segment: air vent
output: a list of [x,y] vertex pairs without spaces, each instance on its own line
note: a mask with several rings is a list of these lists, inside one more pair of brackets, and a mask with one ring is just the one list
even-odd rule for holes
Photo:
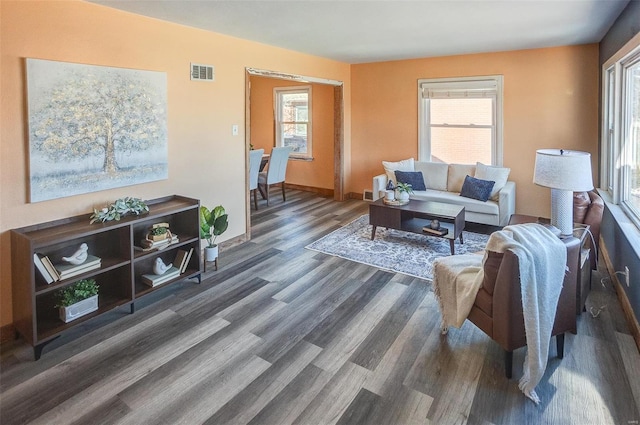
[[214,66],[210,65],[206,65],[191,63],[191,80],[194,81],[210,81],[210,82],[214,81]]
[[367,190],[366,188],[363,193],[363,200],[366,201],[373,201],[373,195],[372,190]]

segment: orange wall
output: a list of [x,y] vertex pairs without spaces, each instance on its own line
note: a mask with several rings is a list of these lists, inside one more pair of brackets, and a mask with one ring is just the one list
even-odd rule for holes
[[319,188],[334,189],[334,166],[333,162],[334,146],[334,130],[333,115],[334,87],[330,85],[300,83],[265,77],[251,76],[251,141],[255,149],[264,149],[265,153],[269,153],[275,144],[273,88],[278,87],[287,87],[299,85],[312,85],[312,143],[313,161],[290,160],[287,169],[286,182],[298,185]]
[[[245,177],[246,149],[244,137],[245,97],[245,68],[249,67],[343,81],[345,86],[345,146],[350,149],[349,65],[200,30],[147,18],[80,1],[4,1],[0,2],[1,99],[0,110],[0,249],[3,254],[0,258],[0,327],[12,322],[10,246],[9,229],[79,214],[89,214],[94,208],[128,195],[149,199],[176,193],[200,199],[207,207],[223,203],[230,215],[230,227],[220,240],[232,238],[245,233]],[[161,181],[32,204],[28,203],[28,144],[26,132],[25,57],[167,72],[168,91],[169,180]],[[189,62],[214,64],[216,81],[211,83],[189,81]],[[239,125],[241,135],[233,137],[230,130],[234,124]]]
[[598,44],[482,54],[353,65],[352,70],[352,163],[351,185],[347,191],[360,193],[371,186],[371,177],[382,172],[381,160],[398,160],[418,156],[418,79],[490,75],[502,74],[504,78],[504,165],[511,168],[510,179],[515,181],[517,186],[516,208],[518,213],[549,217],[550,213],[550,190],[532,184],[535,150],[543,148],[563,148],[591,152],[595,184],[597,184],[598,130],[598,89],[599,85]]

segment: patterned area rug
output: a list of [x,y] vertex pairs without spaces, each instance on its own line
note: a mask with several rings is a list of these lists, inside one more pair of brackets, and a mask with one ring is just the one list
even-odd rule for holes
[[[372,228],[369,224],[369,215],[364,215],[349,224],[337,230],[310,244],[305,248],[391,271],[424,279],[431,280],[433,271],[432,264],[434,259],[450,255],[449,239],[444,239],[378,227],[374,241],[370,240]],[[483,250],[488,240],[488,235],[463,231],[463,245],[456,239],[455,248],[456,254],[472,253]]]

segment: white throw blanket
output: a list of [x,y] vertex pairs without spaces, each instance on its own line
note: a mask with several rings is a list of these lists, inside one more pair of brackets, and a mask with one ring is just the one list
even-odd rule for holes
[[567,253],[564,243],[547,228],[539,224],[531,223],[504,227],[502,231],[493,233],[488,242],[486,250],[497,252],[510,250],[518,257],[519,263],[523,310],[527,347],[523,369],[523,375],[519,383],[519,387],[525,395],[538,404],[540,401],[534,389],[544,374],[548,358],[549,345],[557,308],[558,300],[561,292],[565,274]]
[[482,263],[483,259],[482,255],[467,254],[444,257],[434,260],[434,278],[433,282],[434,292],[439,303],[442,318],[441,331],[446,334],[450,326],[460,328],[466,319],[473,306],[477,293],[482,283]]
[[489,239],[483,259],[476,255],[464,255],[441,258],[434,262],[434,292],[439,302],[443,318],[442,329],[444,334],[449,326],[460,327],[470,312],[484,276],[482,265],[486,258],[486,251],[503,252],[510,250],[518,257],[519,261],[523,311],[527,344],[523,375],[518,386],[536,405],[539,401],[535,388],[544,374],[547,362],[550,339],[566,267],[566,248],[563,242],[544,226],[533,223],[505,227],[502,231],[494,232]]

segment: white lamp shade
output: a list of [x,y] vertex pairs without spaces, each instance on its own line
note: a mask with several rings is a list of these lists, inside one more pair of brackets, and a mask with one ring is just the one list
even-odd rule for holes
[[590,153],[585,152],[564,150],[558,149],[541,149],[536,152],[535,168],[533,182],[538,185],[555,189],[574,191],[588,191],[594,188],[592,179]]

